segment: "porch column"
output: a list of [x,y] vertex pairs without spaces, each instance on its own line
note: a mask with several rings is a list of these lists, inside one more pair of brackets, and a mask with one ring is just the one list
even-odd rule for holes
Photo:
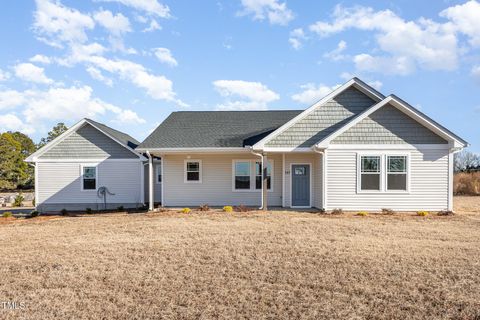
[[154,186],[154,182],[153,163],[153,158],[148,151],[147,151],[149,167],[149,211],[152,211],[154,208],[154,189],[153,191]]
[[268,194],[268,174],[267,176],[268,160],[266,154],[262,154],[262,188],[263,210],[268,210],[267,196]]

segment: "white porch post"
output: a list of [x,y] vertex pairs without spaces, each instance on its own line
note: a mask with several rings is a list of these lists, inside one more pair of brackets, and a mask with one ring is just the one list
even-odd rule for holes
[[266,155],[265,153],[262,157],[262,192],[263,206],[262,210],[268,210],[268,204],[267,200],[268,190],[268,174],[267,176],[268,160]]
[[154,208],[154,191],[153,193],[154,183],[153,164],[153,158],[149,152],[147,151],[148,160],[149,166],[149,211],[152,211]]
[[450,151],[448,157],[448,206],[447,210],[453,211],[453,181],[454,161],[454,153]]
[[282,153],[282,207],[285,207],[285,153]]

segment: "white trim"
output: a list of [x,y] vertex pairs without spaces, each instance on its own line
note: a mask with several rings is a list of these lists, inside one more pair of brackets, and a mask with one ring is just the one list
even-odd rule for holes
[[294,124],[305,117],[311,113],[315,110],[320,106],[324,104],[333,98],[353,85],[358,89],[364,93],[368,95],[374,100],[379,101],[385,98],[382,94],[377,91],[357,78],[353,78],[337,88],[320,100],[280,127],[262,139],[253,146],[254,149],[264,149],[265,144],[289,128]]
[[145,201],[144,184],[144,174],[145,174],[144,170],[144,166],[143,162],[139,162],[140,172],[140,199],[144,199],[141,201],[143,205],[144,203],[145,205]]
[[311,153],[312,151],[313,150],[309,147],[291,147],[293,148],[287,147],[278,147],[280,148],[274,147],[266,147],[262,149],[262,151],[267,152],[307,152]]
[[39,195],[39,184],[38,180],[39,172],[38,164],[35,164],[34,167],[34,176],[35,180],[34,185],[35,191],[34,189],[35,196],[35,209],[37,209],[40,202]]
[[[202,160],[196,159],[185,159],[184,162],[184,183],[193,184],[203,183],[202,182],[202,170],[203,172],[202,164]],[[199,166],[199,180],[191,180],[193,181],[187,180],[187,163],[189,162],[198,162]],[[163,178],[162,176],[162,180],[163,182]]]
[[[312,177],[312,172],[313,168],[311,162],[304,162],[300,163],[290,163],[290,208],[312,208],[312,193],[313,195],[312,188],[313,184]],[[293,165],[308,165],[309,167],[309,182],[310,186],[309,187],[309,191],[310,195],[309,196],[309,206],[293,206]]]
[[[80,191],[85,192],[95,192],[97,191],[99,187],[98,171],[98,163],[83,163],[81,164],[80,165]],[[95,189],[84,189],[84,168],[86,167],[95,167],[95,172],[96,176],[95,177]]]
[[389,104],[396,108],[438,135],[448,141],[459,143],[465,147],[466,145],[450,133],[441,128],[437,125],[433,123],[431,119],[428,119],[425,115],[421,114],[415,109],[394,96],[390,95],[384,99],[356,116],[350,121],[342,127],[330,134],[317,144],[316,147],[321,148],[329,147],[331,141],[346,131],[354,126],[374,112],[386,105]]
[[323,209],[327,210],[327,190],[328,182],[327,161],[327,150],[325,149],[322,155],[322,178],[323,176],[322,183],[322,205]]
[[82,119],[77,123],[70,128],[59,136],[47,144],[25,159],[26,162],[36,162],[40,159],[38,157],[42,155],[49,150],[55,146],[69,136],[74,132],[75,132],[86,124],[90,125],[120,145],[136,155],[142,162],[147,160],[145,157],[128,146],[122,143],[115,138],[98,127],[87,119]]
[[449,153],[448,158],[448,189],[447,187],[448,193],[448,203],[447,201],[448,206],[447,209],[451,211],[453,210],[453,181],[454,161],[454,153]]
[[89,158],[67,159],[56,158],[54,159],[41,159],[35,160],[32,162],[41,163],[69,163],[90,162],[142,162],[144,161],[138,158],[117,159],[103,158],[93,158],[89,159]]
[[282,207],[285,207],[285,153],[282,153]]
[[[162,176],[161,173],[162,169],[161,168],[161,161],[159,164],[158,160],[155,165],[155,175],[156,173],[155,180],[155,184],[157,185],[161,185],[163,180],[163,174]],[[160,175],[161,175],[162,181],[158,181],[159,172],[160,170]]]
[[327,149],[357,150],[423,150],[428,149],[441,150],[445,150],[450,149],[450,144],[413,144],[415,145],[407,144],[330,144]]
[[165,157],[162,153],[161,158],[161,170],[162,176],[161,193],[161,201],[162,207],[165,207],[166,205],[165,198],[164,193],[165,195],[164,181],[165,183],[164,166],[166,162]]
[[230,148],[137,148],[136,151],[150,151],[153,155],[153,152],[170,153],[215,153],[232,152],[241,153],[250,152],[250,148],[238,147],[232,147]]
[[[252,159],[232,159],[232,170],[231,174],[232,182],[232,192],[240,193],[245,192],[262,192],[262,189],[256,189],[256,163],[260,163],[264,160],[262,156],[262,160]],[[250,171],[249,175],[250,179],[250,189],[235,189],[235,166],[236,162],[249,162],[250,166]],[[274,168],[275,162],[274,164],[274,159],[269,159],[267,156],[267,162],[271,163],[270,188],[266,191],[270,193],[274,192]],[[263,188],[263,182],[262,185]]]

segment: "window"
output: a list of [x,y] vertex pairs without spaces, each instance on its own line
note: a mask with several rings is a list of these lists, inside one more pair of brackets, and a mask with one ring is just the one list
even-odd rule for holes
[[82,169],[82,190],[96,190],[97,186],[97,168],[94,166],[83,166]]
[[234,179],[235,189],[238,190],[250,189],[250,161],[236,161],[235,164],[235,177]]
[[368,190],[370,191],[374,190],[377,191],[381,190],[381,156],[361,156],[361,164],[360,188],[363,192]]
[[[255,175],[256,175],[255,179],[255,187],[258,191],[258,189],[262,189],[262,163],[260,162],[256,162],[255,165],[256,170]],[[271,178],[272,166],[270,161],[268,161],[267,170],[267,189],[271,191]]]
[[185,161],[185,182],[188,182],[197,183],[201,182],[201,161],[197,160],[189,160]]
[[161,164],[157,164],[156,167],[156,182],[157,184],[161,184],[162,180],[162,175]]
[[387,190],[398,190],[407,191],[407,156],[387,156]]

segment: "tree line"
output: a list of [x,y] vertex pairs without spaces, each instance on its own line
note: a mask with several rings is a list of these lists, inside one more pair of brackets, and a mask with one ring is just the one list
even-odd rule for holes
[[16,132],[8,131],[0,134],[0,190],[32,189],[34,185],[34,167],[24,162],[25,158],[56,138],[68,129],[64,123],[58,123],[48,132],[47,137],[42,138],[38,144],[35,144],[32,139],[25,134],[17,131]]
[[454,159],[454,171],[457,172],[476,172],[480,171],[480,155],[478,154],[473,153],[467,150],[464,150],[460,152],[455,154]]

